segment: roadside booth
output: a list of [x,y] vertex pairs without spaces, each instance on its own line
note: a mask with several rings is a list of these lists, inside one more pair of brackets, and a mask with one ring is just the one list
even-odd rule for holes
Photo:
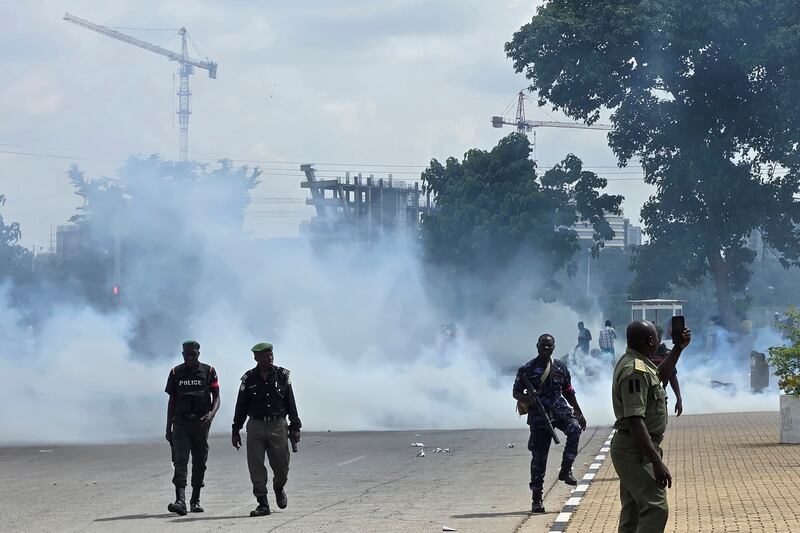
[[684,300],[666,299],[651,299],[647,300],[632,300],[628,302],[631,306],[631,321],[642,320],[647,320],[659,325],[666,330],[666,323],[661,323],[662,320],[666,321],[670,317],[683,314],[683,308]]

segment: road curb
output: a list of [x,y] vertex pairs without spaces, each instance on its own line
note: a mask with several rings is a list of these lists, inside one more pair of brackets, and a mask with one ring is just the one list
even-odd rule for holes
[[607,458],[610,450],[611,441],[616,430],[612,430],[608,437],[593,460],[589,467],[588,471],[581,479],[577,487],[571,491],[571,495],[562,508],[547,533],[561,533],[565,531],[572,516],[586,494],[597,473]]

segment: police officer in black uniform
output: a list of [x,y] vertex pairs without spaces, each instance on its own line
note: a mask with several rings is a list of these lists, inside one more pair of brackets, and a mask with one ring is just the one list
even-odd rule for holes
[[189,455],[192,455],[192,493],[190,503],[190,512],[204,512],[199,500],[204,478],[208,453],[208,436],[211,423],[220,406],[219,386],[217,374],[212,366],[199,362],[200,344],[196,341],[190,340],[182,344],[184,363],[173,368],[169,374],[165,391],[170,395],[167,414],[166,439],[172,447],[174,470],[173,482],[176,493],[176,502],[168,504],[168,511],[186,516],[185,489],[187,481]]
[[[253,489],[258,505],[250,516],[270,515],[267,493],[268,472],[264,462],[266,454],[273,472],[273,487],[278,507],[282,509],[289,503],[283,486],[287,483],[290,456],[287,438],[291,438],[293,443],[299,442],[301,425],[296,406],[289,370],[273,365],[273,346],[269,343],[258,343],[252,349],[257,366],[242,375],[232,428],[232,444],[238,450],[241,446],[240,431],[249,415],[247,426],[247,461]],[[286,422],[287,414],[290,422]]]

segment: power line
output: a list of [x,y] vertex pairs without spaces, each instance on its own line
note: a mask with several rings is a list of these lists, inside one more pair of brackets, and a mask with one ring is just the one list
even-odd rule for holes
[[[389,172],[383,169],[412,168],[429,168],[423,165],[368,163],[344,163],[326,162],[312,164],[333,167],[350,167],[350,174],[396,174],[401,175],[400,181],[422,181],[422,177],[407,177],[421,174],[417,171],[401,170],[393,170]],[[82,160],[100,162],[113,162],[117,159],[106,158],[88,157],[81,155],[73,155],[49,153],[42,150],[81,153],[88,153],[74,150],[51,147],[43,147],[6,143],[0,143],[0,153],[30,157]],[[625,169],[641,169],[640,165],[622,167],[607,165],[584,165],[581,169],[589,171],[604,169],[621,169],[617,171],[609,171],[595,172],[601,177],[616,175],[630,175],[641,176],[636,178],[605,178],[609,181],[640,181],[643,177],[642,172],[635,170],[626,171]],[[267,167],[262,170],[262,175],[269,177],[279,177],[304,178],[303,170],[293,168],[277,168]],[[231,158],[198,158],[194,160],[213,162],[223,160],[242,163],[251,163],[297,165],[308,163],[297,161],[281,161]],[[317,168],[317,177],[326,178],[344,178],[341,174],[344,170],[329,168]],[[791,173],[789,169],[775,170],[775,176],[781,177]],[[765,176],[770,173],[764,169],[760,175]],[[10,150],[6,148],[22,148],[26,150]],[[542,169],[547,166],[556,165],[542,165]],[[386,179],[384,176],[375,179]]]

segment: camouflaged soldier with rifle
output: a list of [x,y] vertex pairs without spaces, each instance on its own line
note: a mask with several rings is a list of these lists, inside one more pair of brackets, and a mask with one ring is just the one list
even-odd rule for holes
[[518,411],[520,415],[527,414],[527,422],[530,427],[530,436],[527,449],[532,452],[530,489],[532,493],[532,513],[545,513],[543,502],[543,483],[551,439],[559,443],[553,427],[562,431],[567,437],[558,479],[573,487],[578,484],[571,471],[573,463],[577,455],[580,435],[586,427],[586,421],[579,406],[571,382],[571,376],[564,361],[551,359],[556,345],[553,335],[543,334],[537,342],[538,356],[525,364],[518,370],[513,389],[513,396],[518,402]]

